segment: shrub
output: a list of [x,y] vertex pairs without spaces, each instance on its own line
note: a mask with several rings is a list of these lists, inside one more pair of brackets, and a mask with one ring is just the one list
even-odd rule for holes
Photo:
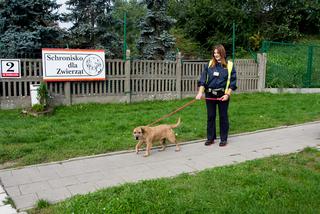
[[260,33],[260,32],[257,33],[249,37],[249,41],[250,47],[253,51],[258,51],[261,47],[262,42],[263,38],[263,37]]
[[41,104],[35,104],[32,106],[32,110],[37,112],[41,112],[45,110],[45,106]]
[[40,104],[44,106],[45,108],[48,103],[49,96],[47,86],[46,84],[42,82],[37,90],[37,99],[39,100]]

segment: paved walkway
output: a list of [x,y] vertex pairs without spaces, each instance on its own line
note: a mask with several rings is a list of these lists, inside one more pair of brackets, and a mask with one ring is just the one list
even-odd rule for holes
[[[208,168],[236,163],[277,154],[285,154],[299,151],[306,147],[316,147],[320,148],[320,121],[301,125],[285,127],[238,135],[229,136],[229,144],[225,147],[220,147],[216,144],[207,147],[203,145],[203,141],[199,141],[189,142],[183,145],[180,152],[174,152],[175,147],[168,147],[163,153],[153,149],[151,156],[144,158],[142,151],[138,156],[132,151],[101,155],[92,157],[84,157],[66,161],[46,164],[36,165],[18,169],[1,170],[0,175],[1,183],[4,189],[14,201],[19,210],[24,210],[33,207],[38,199],[45,199],[51,202],[57,202],[78,194],[83,194],[95,191],[99,189],[129,182],[135,182],[140,180],[174,176],[184,172],[194,172]],[[0,187],[0,192],[3,191]]]

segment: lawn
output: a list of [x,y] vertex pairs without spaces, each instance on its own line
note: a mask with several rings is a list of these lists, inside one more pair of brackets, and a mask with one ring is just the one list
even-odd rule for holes
[[[35,117],[22,115],[19,110],[0,110],[0,168],[14,167],[68,159],[74,157],[99,154],[114,151],[133,149],[136,142],[131,135],[134,127],[148,124],[184,105],[192,99],[181,99],[183,100],[143,102],[128,104],[86,104],[57,107],[53,115],[46,117]],[[320,120],[320,94],[281,94],[259,93],[245,93],[241,94],[233,94],[229,110],[230,124],[230,134],[246,132],[262,129],[306,122]],[[204,139],[206,135],[206,111],[204,101],[198,101],[159,123],[175,123],[180,116],[182,121],[181,126],[175,129],[178,141],[183,142],[198,139]]]
[[[309,68],[311,73],[310,80],[310,87],[319,87],[320,82],[319,81],[320,72],[319,68],[320,56],[320,51],[319,40],[312,40],[308,40],[302,41],[296,44],[280,43],[271,43],[269,48],[267,52],[267,66],[266,83],[267,87],[278,88],[276,87],[292,88],[303,87],[308,81],[307,68]],[[308,49],[312,46],[312,50]]]
[[320,151],[308,148],[299,153],[282,156],[277,156],[246,162],[240,164],[204,170],[195,174],[183,174],[173,178],[150,180],[127,184],[102,190],[82,196],[76,196],[65,201],[42,209],[32,209],[30,213],[52,214],[57,213],[122,213],[255,213],[319,213],[320,207]]

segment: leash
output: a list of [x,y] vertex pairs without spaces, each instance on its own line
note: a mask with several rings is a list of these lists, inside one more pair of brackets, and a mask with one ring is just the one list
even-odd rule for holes
[[[194,99],[192,100],[180,107],[174,111],[166,115],[164,115],[164,116],[149,124],[146,126],[150,126],[155,124],[164,119],[169,117],[185,108],[190,105],[197,101],[198,100]],[[214,100],[221,101],[221,98],[202,98],[205,100]]]
[[180,111],[188,106],[192,104],[196,101],[198,100],[194,99],[192,100],[179,108],[172,112],[166,115],[165,115],[152,123],[151,123],[146,126],[150,126],[164,119],[169,117],[174,114]]

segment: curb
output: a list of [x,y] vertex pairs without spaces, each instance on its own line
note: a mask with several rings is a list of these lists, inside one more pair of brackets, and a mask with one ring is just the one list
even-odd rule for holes
[[[87,159],[96,158],[101,157],[118,155],[122,154],[126,154],[136,152],[134,151],[136,150],[133,149],[129,150],[125,150],[113,152],[110,152],[96,155],[82,156],[60,161],[56,161],[45,163],[36,164],[32,165],[17,167],[5,169],[0,170],[1,171],[3,172],[8,171],[25,168],[29,168],[37,166],[45,166],[53,164],[61,164],[69,162]],[[294,127],[297,127],[311,124],[315,124],[320,123],[320,121],[313,121],[311,122],[306,122],[308,123],[290,125],[282,126],[271,128],[263,129],[254,131],[235,134],[229,135],[229,138],[248,135],[263,132]],[[196,143],[203,142],[207,139],[200,139],[191,141],[184,142],[180,142],[179,145],[182,145],[180,146]],[[158,149],[162,147],[159,146],[154,146],[156,147],[152,147],[152,150]],[[171,147],[175,146],[174,144],[170,144],[166,147]],[[144,152],[144,149],[140,150]]]

